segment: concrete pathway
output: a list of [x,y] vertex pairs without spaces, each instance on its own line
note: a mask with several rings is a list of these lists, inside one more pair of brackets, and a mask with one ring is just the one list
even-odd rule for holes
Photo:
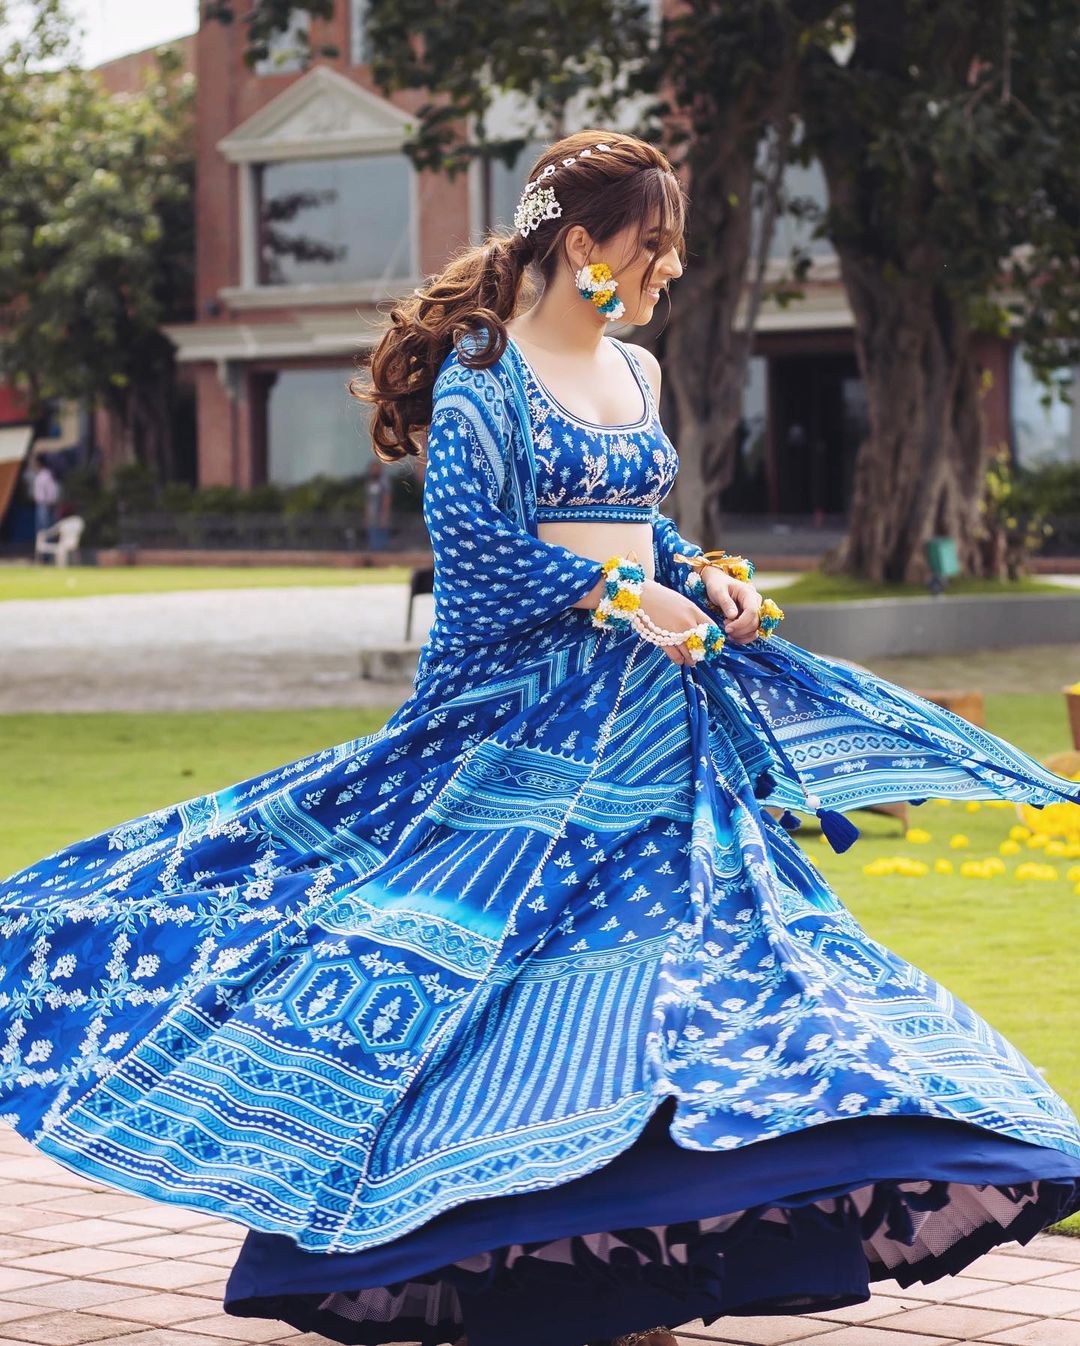
[[[407,590],[400,584],[362,586],[200,591],[0,602],[0,714],[33,711],[130,711],[380,706],[397,706],[411,693],[411,683],[360,680],[358,666],[360,650],[404,641]],[[412,640],[424,640],[434,612],[430,595],[415,600]]]
[[[359,677],[360,652],[404,644],[407,591],[401,583],[364,586],[213,590],[0,602],[0,713],[76,711],[169,711],[371,706],[397,707],[411,694],[411,680],[398,676],[389,682]],[[1057,690],[1080,675],[1080,645],[994,651],[984,690]],[[878,658],[870,662],[875,672],[909,686],[965,686],[973,671],[973,655]],[[433,615],[433,599],[427,594],[416,599],[411,643],[415,648],[425,638]],[[762,588],[779,592],[795,577],[785,574],[761,574]],[[1078,576],[1055,578],[1080,585]]]
[[[125,1346],[235,1346],[236,1342],[288,1343],[292,1346],[324,1346],[325,1338],[298,1332],[277,1321],[230,1317],[221,1310],[224,1283],[243,1235],[240,1227],[202,1214],[117,1193],[70,1173],[0,1126],[0,1346],[80,1346],[84,1343]],[[685,1346],[708,1342],[734,1346],[793,1346],[813,1340],[814,1346],[953,1346],[973,1342],[1015,1346],[1080,1346],[1080,1239],[1042,1234],[1024,1249],[1014,1243],[979,1259],[962,1275],[902,1289],[893,1282],[879,1283],[870,1301],[855,1307],[797,1317],[728,1318],[707,1329],[699,1323],[679,1333]]]

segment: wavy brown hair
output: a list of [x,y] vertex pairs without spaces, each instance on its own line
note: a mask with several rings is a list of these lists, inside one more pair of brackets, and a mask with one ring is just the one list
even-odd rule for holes
[[[536,160],[527,178],[531,182],[550,163],[556,168],[545,182],[553,188],[563,211],[555,220],[545,220],[524,238],[517,232],[489,235],[483,244],[461,249],[438,276],[390,309],[388,326],[372,350],[367,375],[352,378],[348,386],[353,396],[371,405],[371,438],[375,454],[386,463],[421,454],[413,433],[425,431],[431,420],[433,383],[444,359],[467,333],[479,338],[475,350],[461,353],[462,362],[476,368],[488,367],[502,356],[507,342],[506,322],[514,316],[527,283],[527,268],[534,263],[545,286],[559,266],[566,234],[573,225],[582,225],[598,246],[635,223],[641,250],[649,233],[659,231],[656,258],[674,246],[684,262],[685,197],[669,161],[657,148],[634,136],[596,129],[577,132],[554,143]],[[561,161],[600,141],[611,148],[565,165]],[[643,291],[650,285],[655,259],[643,275]]]

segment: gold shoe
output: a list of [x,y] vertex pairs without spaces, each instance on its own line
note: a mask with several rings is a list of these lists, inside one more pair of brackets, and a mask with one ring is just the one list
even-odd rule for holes
[[678,1346],[675,1336],[669,1329],[663,1326],[658,1326],[651,1329],[627,1334],[612,1339],[611,1346]]

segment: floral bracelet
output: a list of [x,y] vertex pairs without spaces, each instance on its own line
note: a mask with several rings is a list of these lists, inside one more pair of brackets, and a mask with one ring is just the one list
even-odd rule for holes
[[[749,581],[755,570],[754,563],[747,558],[723,551],[712,551],[693,556],[676,553],[673,559],[691,567],[691,573],[687,580],[687,588],[693,598],[703,597],[706,585],[701,572],[709,566],[720,570],[731,578],[744,582]],[[757,638],[765,640],[771,636],[784,618],[784,612],[772,599],[764,598],[759,611]]]
[[614,556],[603,564],[604,592],[592,615],[592,624],[600,630],[633,630],[643,641],[663,647],[685,644],[693,664],[718,658],[726,641],[722,630],[714,622],[702,621],[683,631],[670,631],[656,623],[641,607],[641,592],[645,577],[644,569],[634,556],[625,557]]

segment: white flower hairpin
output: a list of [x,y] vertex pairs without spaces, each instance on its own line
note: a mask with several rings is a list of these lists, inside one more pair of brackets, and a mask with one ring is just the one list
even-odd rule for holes
[[[546,220],[561,217],[563,208],[557,199],[553,188],[544,182],[557,171],[557,165],[548,163],[536,179],[526,185],[514,214],[514,227],[523,238]],[[569,166],[578,158],[590,158],[594,150],[610,152],[610,146],[599,141],[596,145],[582,149],[578,154],[562,159],[562,165]]]

